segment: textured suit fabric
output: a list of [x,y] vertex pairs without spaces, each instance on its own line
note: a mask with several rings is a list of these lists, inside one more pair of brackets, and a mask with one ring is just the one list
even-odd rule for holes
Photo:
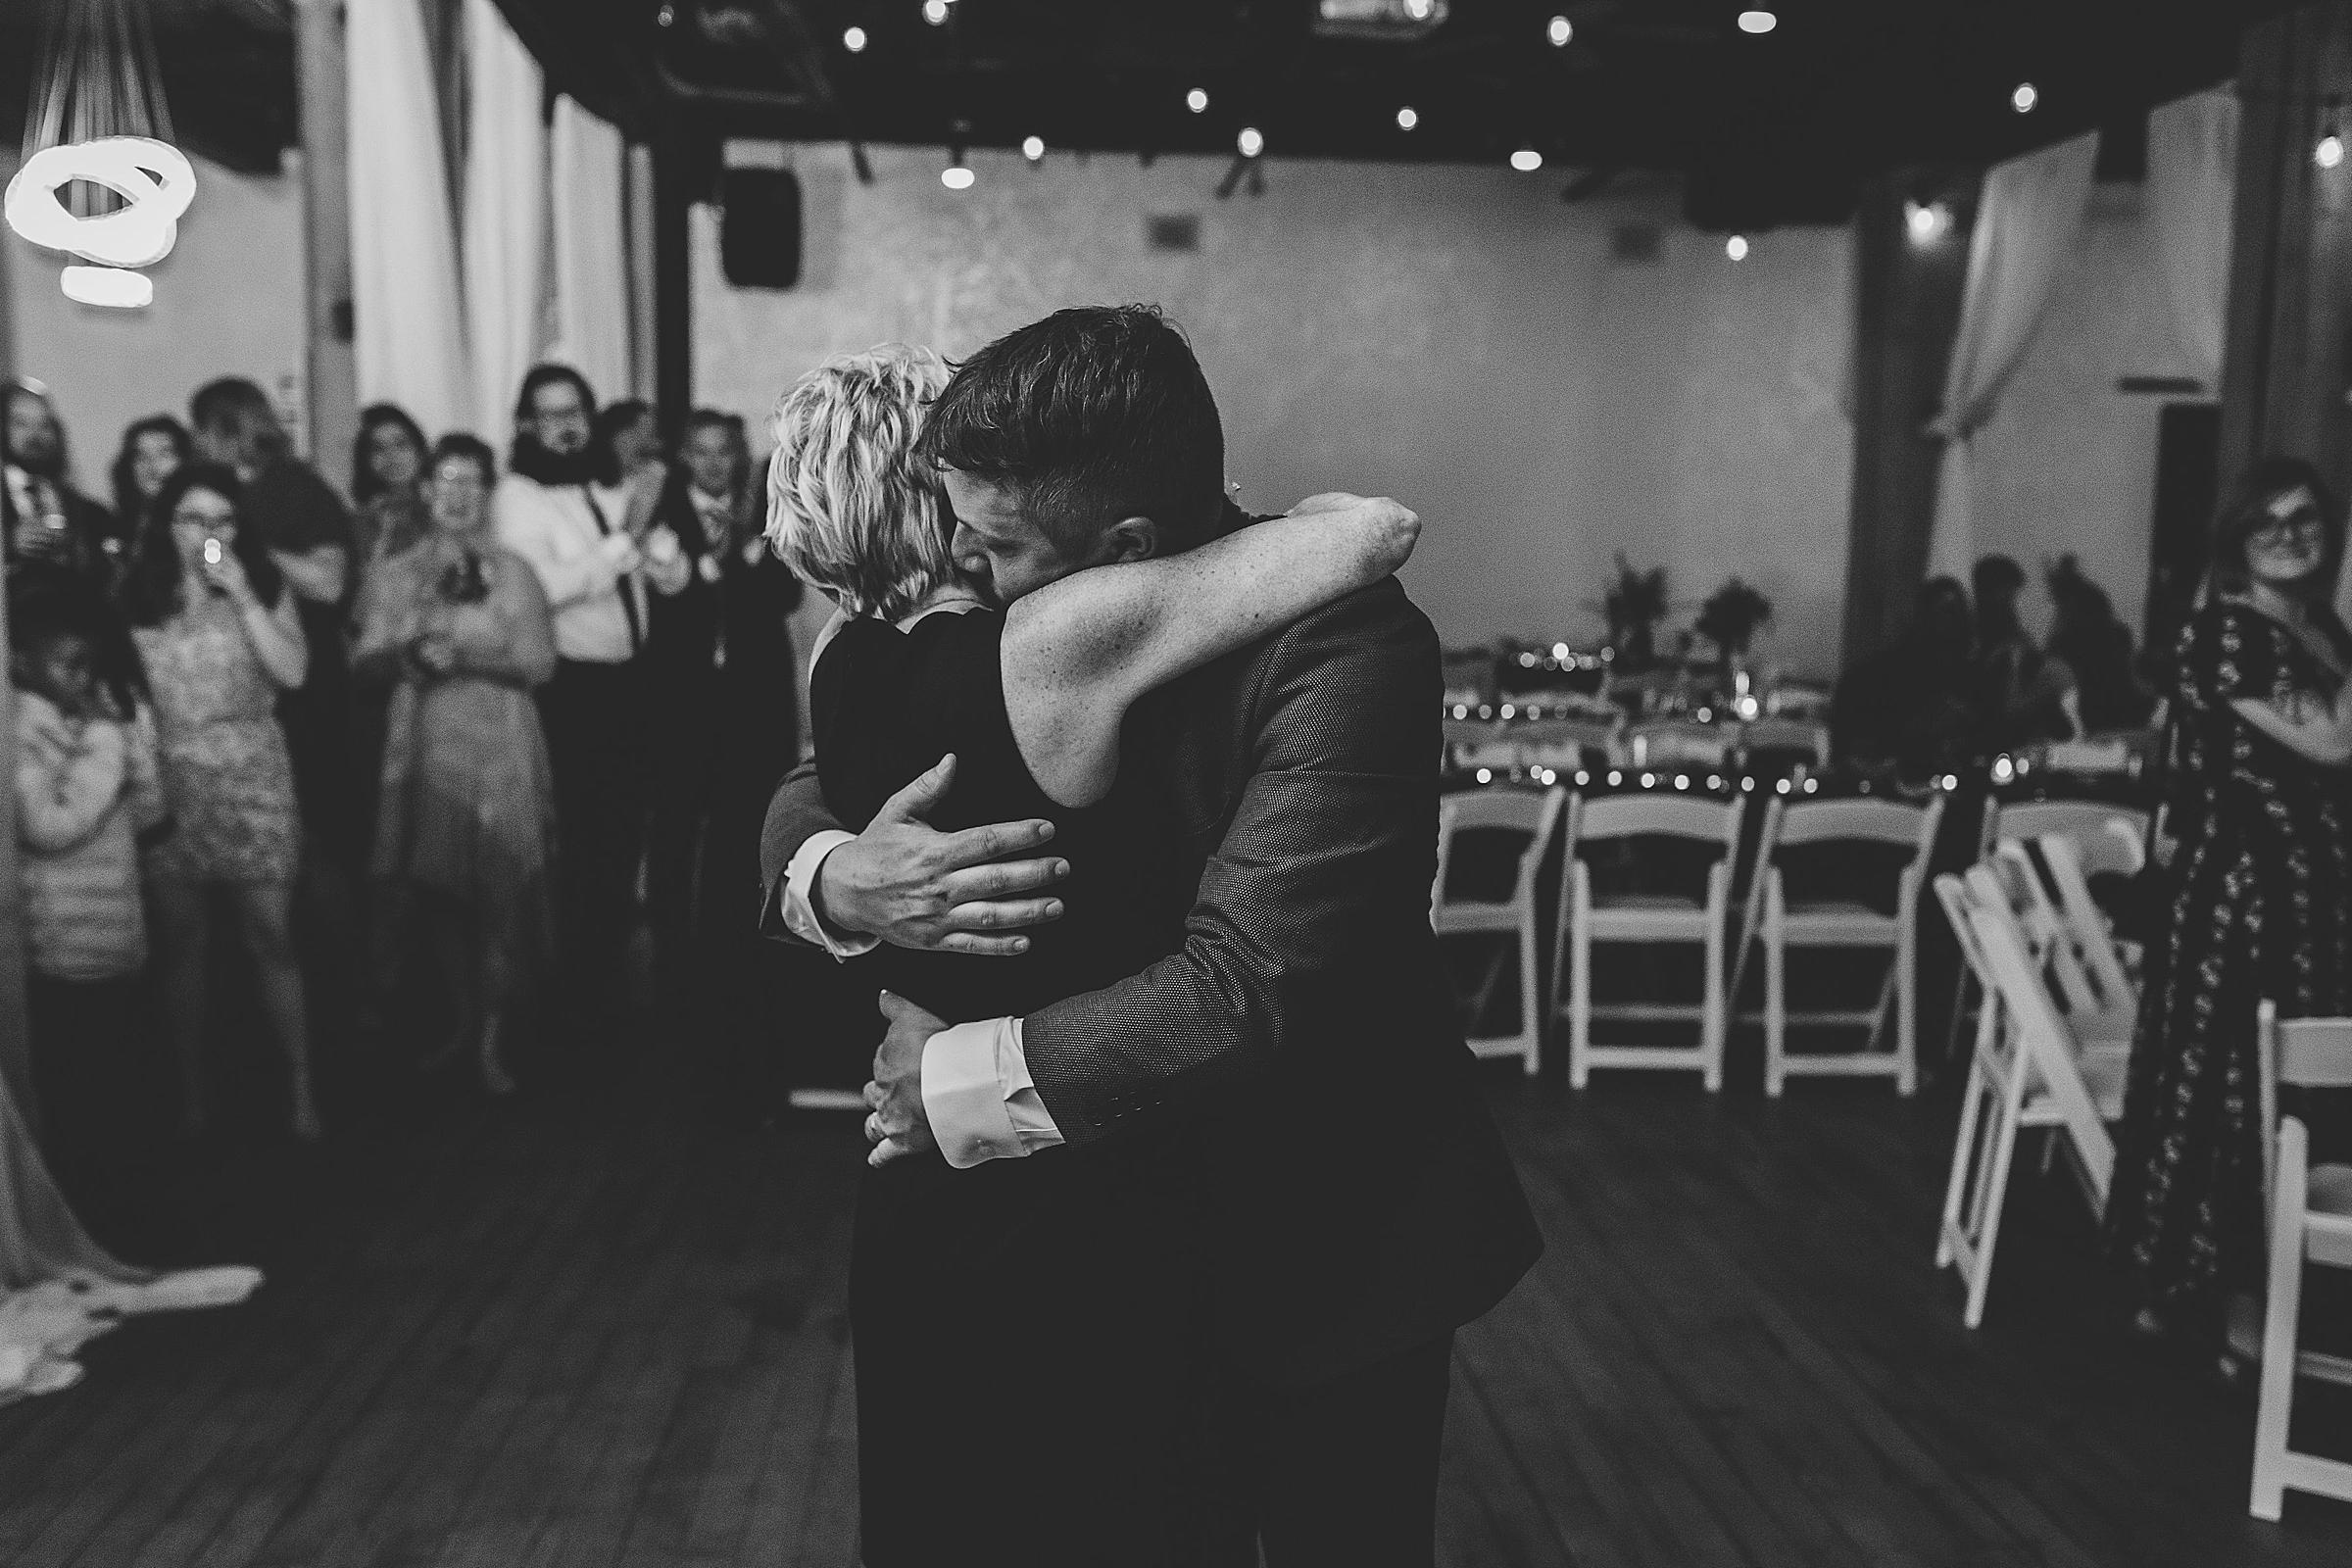
[[[1343,1375],[1424,1344],[1487,1310],[1527,1270],[1542,1248],[1512,1168],[1481,1101],[1446,991],[1427,909],[1435,867],[1441,677],[1435,630],[1393,580],[1356,594],[1152,694],[1130,715],[1121,769],[1126,782],[1160,789],[1200,877],[1179,949],[1134,978],[1032,1013],[1024,1025],[1029,1066],[1046,1105],[1073,1145],[1172,1124],[1200,1154],[1216,1317],[1224,1353],[1263,1382],[1293,1387]],[[801,842],[830,823],[812,777],[794,776],[770,806],[761,863],[771,891]]]

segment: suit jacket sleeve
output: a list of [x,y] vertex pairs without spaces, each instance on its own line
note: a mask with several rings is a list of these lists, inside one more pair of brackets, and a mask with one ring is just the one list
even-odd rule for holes
[[[1022,1040],[1028,1069],[1057,1127],[1072,1144],[1088,1143],[1159,1108],[1191,1103],[1300,1053],[1330,1053],[1345,1039],[1384,1038],[1422,1026],[1413,1000],[1427,992],[1430,893],[1435,870],[1441,668],[1435,630],[1392,580],[1339,602],[1282,633],[1256,659],[1255,680],[1243,683],[1247,743],[1235,765],[1250,770],[1220,842],[1204,866],[1179,951],[1124,983],[1063,1001],[1025,1019]],[[1300,1063],[1312,1074],[1348,1071],[1348,1062]]]
[[760,850],[760,871],[763,894],[760,922],[761,934],[791,943],[801,940],[785,926],[781,908],[784,882],[795,855],[813,834],[829,830],[847,831],[826,806],[814,760],[801,762],[785,777],[772,798],[764,820]]

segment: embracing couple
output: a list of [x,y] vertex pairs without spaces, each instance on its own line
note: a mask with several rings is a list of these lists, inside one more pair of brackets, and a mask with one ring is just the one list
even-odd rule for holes
[[1441,675],[1435,632],[1393,578],[1418,535],[1414,515],[1392,502],[1324,494],[1276,518],[1252,519],[1228,503],[1216,403],[1183,335],[1150,307],[1068,309],[998,340],[953,370],[929,351],[890,347],[829,361],[781,401],[769,483],[770,534],[786,561],[844,607],[812,657],[814,759],[777,792],[762,846],[766,928],[821,946],[874,983],[888,1027],[876,1057],[852,1269],[864,1556],[868,1568],[956,1563],[1427,1565],[1452,1333],[1500,1299],[1541,1249],[1511,1165],[1480,1099],[1431,934]]

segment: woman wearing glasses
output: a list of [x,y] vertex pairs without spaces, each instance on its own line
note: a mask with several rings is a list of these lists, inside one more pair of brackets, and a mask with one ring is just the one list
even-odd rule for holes
[[240,526],[241,484],[234,470],[199,462],[179,468],[159,491],[121,592],[155,701],[164,800],[173,826],[145,858],[148,889],[161,928],[165,1003],[183,1080],[182,1131],[194,1136],[208,1125],[203,1055],[212,892],[222,887],[232,896],[243,945],[259,970],[265,1014],[288,1064],[292,1130],[306,1141],[320,1135],[311,1078],[305,991],[289,926],[301,839],[288,748],[274,709],[278,693],[302,685],[309,656],[293,598],[260,536]]
[[2170,808],[2180,847],[2168,879],[2167,935],[2150,950],[2106,1224],[2111,1252],[2129,1270],[2137,1291],[2139,1332],[2173,1337],[2230,1383],[2242,1380],[2247,1366],[2227,1336],[2232,1297],[2252,1298],[2264,1271],[2263,1173],[2256,1033],[2257,1004],[2271,998],[2286,1016],[2352,1012],[2352,638],[2331,608],[2344,538],[2341,515],[2315,468],[2300,460],[2272,457],[2253,467],[2220,517],[2207,600],[2180,637],[2176,687],[2179,738]]

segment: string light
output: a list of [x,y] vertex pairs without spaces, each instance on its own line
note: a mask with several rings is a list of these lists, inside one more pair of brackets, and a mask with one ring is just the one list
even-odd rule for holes
[[1209,105],[1209,95],[1203,88],[1194,87],[1187,92],[1185,100],[1188,109],[1195,114],[1204,113]]
[[1533,172],[1542,168],[1543,160],[1541,153],[1531,147],[1523,147],[1511,153],[1509,161],[1511,168],[1520,172]]
[[1046,144],[1042,138],[1033,134],[1023,140],[1021,150],[1025,159],[1033,164],[1041,163],[1046,153]]
[[1915,201],[1905,201],[1905,220],[1909,237],[1915,245],[1926,246],[1934,243],[1950,229],[1952,219],[1950,209],[1940,201],[1923,205]]
[[1418,121],[1417,111],[1409,106],[1398,108],[1396,115],[1396,122],[1400,129],[1408,131],[1412,130],[1417,126]]
[[1244,127],[1237,136],[1237,149],[1243,157],[1254,159],[1262,154],[1264,147],[1264,138],[1261,132],[1254,127]]
[[1759,8],[1744,10],[1739,17],[1739,24],[1741,30],[1751,34],[1759,35],[1771,32],[1777,25],[1777,17],[1773,12]]
[[862,27],[854,25],[847,28],[843,35],[843,44],[848,51],[855,54],[863,52],[868,42],[868,35]]
[[970,188],[975,182],[975,173],[967,163],[963,149],[959,147],[952,149],[951,163],[941,173],[941,183],[951,191],[961,191]]
[[2316,164],[2323,170],[2332,170],[2342,165],[2345,159],[2345,143],[2331,124],[2316,145],[2314,156]]
[[925,0],[922,10],[923,19],[933,26],[943,25],[949,18],[949,0]]
[[1545,38],[1554,47],[1564,47],[1570,43],[1574,34],[1573,23],[1565,15],[1555,15],[1548,20],[1545,26]]
[[1726,242],[1726,254],[1733,262],[1744,261],[1749,252],[1749,242],[1741,235],[1734,234]]
[[2014,111],[2020,114],[2031,113],[2038,103],[2038,90],[2032,82],[2023,82],[2016,87],[2010,96],[2010,104]]

